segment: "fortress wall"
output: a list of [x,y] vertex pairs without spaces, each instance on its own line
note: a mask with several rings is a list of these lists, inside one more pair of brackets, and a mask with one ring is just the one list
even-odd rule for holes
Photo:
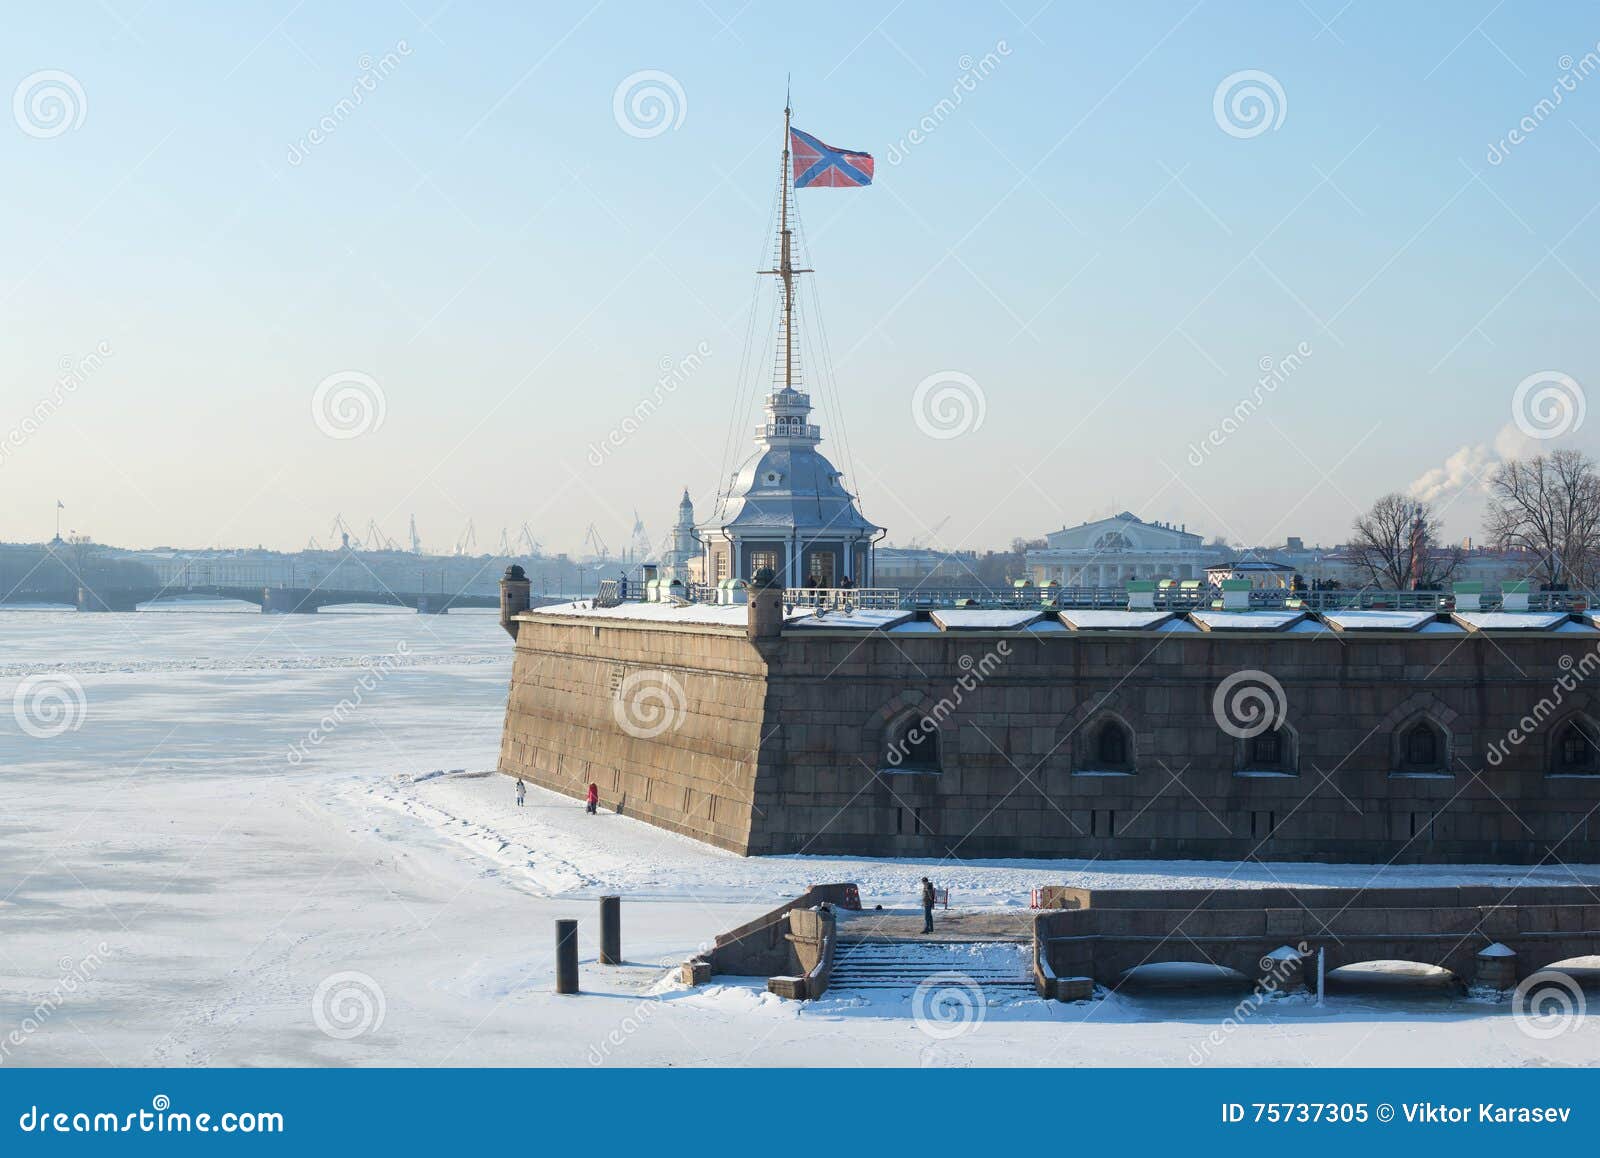
[[[775,640],[751,643],[737,627],[626,622],[538,614],[521,618],[499,768],[577,798],[595,780],[604,805],[738,852],[989,857],[1213,858],[1389,862],[1539,862],[1600,862],[1600,778],[1548,776],[1556,722],[1574,709],[1600,720],[1600,680],[1582,635],[1315,637],[1208,635],[848,634],[792,629]],[[1238,776],[1239,748],[1213,716],[1213,697],[1221,681],[1244,669],[1265,672],[1282,684],[1297,773],[1277,776]],[[942,770],[935,775],[892,770],[883,758],[896,723],[939,710]],[[1453,774],[1430,777],[1394,775],[1394,750],[1400,730],[1424,713],[1441,728]],[[1083,775],[1095,721],[1111,712],[1134,734],[1132,775]],[[1505,743],[1539,701],[1561,705],[1524,743]],[[1571,689],[1557,689],[1563,656],[1588,675]],[[628,703],[645,704],[628,729]],[[668,718],[648,716],[653,701]]]
[[[1541,699],[1551,699],[1562,655],[1578,660],[1593,644],[1554,636],[1331,638],[1145,635],[1112,637],[945,634],[835,637],[789,632],[770,678],[772,779],[765,781],[751,851],[895,855],[1173,857],[1429,862],[1468,861],[1535,862],[1549,854],[1574,862],[1600,861],[1600,777],[1551,778],[1546,772],[1556,716],[1490,766],[1485,757]],[[1284,687],[1288,723],[1298,747],[1298,775],[1236,776],[1236,746],[1212,715],[1212,697],[1221,680],[1245,668],[1268,672]],[[941,729],[942,773],[878,775],[889,729],[901,714],[928,712],[942,700],[953,708]],[[1453,775],[1430,778],[1392,775],[1396,731],[1422,711],[1443,726]],[[1136,736],[1133,776],[1076,776],[1093,717],[1115,711]],[[1560,715],[1577,706],[1600,718],[1600,672],[1595,687],[1560,692]],[[957,681],[987,668],[989,674],[968,691]],[[1003,640],[1011,653],[986,665]]]
[[498,769],[581,800],[590,781],[597,783],[602,806],[743,854],[748,848],[765,691],[765,663],[740,629],[616,624],[532,615],[520,621]]

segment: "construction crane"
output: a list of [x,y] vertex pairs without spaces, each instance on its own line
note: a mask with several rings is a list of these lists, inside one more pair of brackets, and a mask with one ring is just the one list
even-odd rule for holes
[[906,545],[907,549],[915,549],[927,544],[932,544],[939,531],[950,521],[951,516],[947,515],[940,520],[922,536],[911,539]]
[[456,544],[455,555],[462,556],[470,554],[477,546],[475,527],[473,521],[470,517],[463,534]]
[[630,561],[636,563],[648,561],[652,552],[652,546],[643,523],[636,509],[634,513],[634,522],[632,532],[631,557]]
[[365,541],[367,550],[396,550],[397,546],[394,541],[384,534],[373,519],[369,519]]
[[417,530],[414,512],[410,517],[409,524],[409,532],[410,550],[413,555],[421,555],[422,549],[419,536]]
[[594,523],[590,522],[585,537],[585,543],[593,548],[595,554],[602,560],[609,558],[609,549],[600,535]]
[[512,556],[512,548],[507,528],[503,527],[499,540],[498,551],[498,555],[503,558]]
[[524,521],[517,542],[518,547],[526,545],[527,556],[534,558],[543,557],[543,550],[541,544],[533,537],[528,525]]
[[329,532],[330,538],[338,538],[341,549],[359,549],[360,545],[341,513],[336,515]]

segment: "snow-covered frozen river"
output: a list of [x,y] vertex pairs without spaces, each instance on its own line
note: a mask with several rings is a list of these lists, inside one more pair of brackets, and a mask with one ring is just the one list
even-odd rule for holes
[[[277,617],[216,611],[122,614],[0,611],[0,1065],[549,1064],[1195,1064],[1249,1065],[1564,1064],[1600,1062],[1600,1018],[1549,1041],[1528,1036],[1500,1005],[1434,991],[1336,993],[1322,1009],[1299,997],[1275,1000],[1208,1045],[1239,999],[1238,992],[1120,992],[1096,1004],[1065,1006],[1028,999],[988,1008],[966,1033],[937,1039],[917,1028],[906,995],[834,996],[806,1006],[779,1001],[751,982],[683,991],[664,978],[702,942],[817,880],[857,880],[870,903],[908,904],[914,882],[930,869],[965,903],[1022,906],[1035,883],[1371,883],[1375,869],[1353,866],[1012,862],[949,864],[833,858],[739,858],[619,816],[587,817],[575,802],[533,789],[521,810],[494,767],[511,650],[492,613],[335,612]],[[585,996],[551,994],[554,918],[580,918]],[[623,894],[626,967],[594,965],[595,896]],[[1381,883],[1522,880],[1527,869],[1393,869]],[[1567,869],[1543,869],[1529,879],[1572,883]]]

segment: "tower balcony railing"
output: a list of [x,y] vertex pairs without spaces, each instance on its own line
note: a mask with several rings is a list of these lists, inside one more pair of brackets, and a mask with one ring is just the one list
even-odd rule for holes
[[777,437],[801,437],[815,440],[821,437],[819,426],[811,424],[757,423],[755,429],[758,436],[770,438]]
[[903,594],[899,588],[787,588],[784,594],[784,602],[789,605],[830,610],[863,609],[898,609],[902,606]]
[[[1127,610],[1130,595],[1122,586],[1076,587],[940,587],[913,588],[786,588],[784,602],[793,607],[923,610],[963,607],[995,609],[1080,609]],[[1381,610],[1447,612],[1455,610],[1455,598],[1449,590],[1330,589],[1311,591],[1268,588],[1248,592],[1250,610],[1297,610],[1322,613],[1356,610]],[[1223,597],[1221,588],[1210,585],[1174,586],[1148,593],[1156,610],[1174,612],[1220,609]],[[1584,592],[1539,592],[1527,594],[1528,611],[1581,612],[1590,606]],[[697,583],[689,588],[686,597],[695,602],[718,603],[717,587]],[[1501,592],[1484,591],[1479,606],[1482,611],[1501,610],[1505,603]]]

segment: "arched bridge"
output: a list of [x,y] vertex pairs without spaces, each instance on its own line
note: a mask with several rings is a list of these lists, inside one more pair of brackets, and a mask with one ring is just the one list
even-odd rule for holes
[[264,613],[315,613],[319,608],[345,604],[378,604],[413,608],[422,614],[443,614],[452,608],[497,608],[499,596],[456,593],[398,592],[386,590],[355,591],[312,588],[213,585],[178,588],[151,586],[97,587],[80,586],[71,588],[12,593],[0,603],[57,603],[74,606],[81,611],[135,611],[139,605],[161,600],[176,601],[187,596],[237,600],[259,605]]
[[1447,969],[1461,982],[1505,988],[1559,961],[1600,954],[1600,906],[1593,891],[1581,886],[1469,887],[1400,889],[1287,888],[1203,890],[1133,890],[1041,889],[1036,905],[1050,909],[1035,920],[1035,982],[1042,997],[1081,996],[1083,986],[1062,984],[1079,978],[1114,987],[1132,968],[1183,961],[1224,967],[1280,990],[1314,978],[1316,954],[1321,950],[1327,970],[1377,960],[1405,960]]

